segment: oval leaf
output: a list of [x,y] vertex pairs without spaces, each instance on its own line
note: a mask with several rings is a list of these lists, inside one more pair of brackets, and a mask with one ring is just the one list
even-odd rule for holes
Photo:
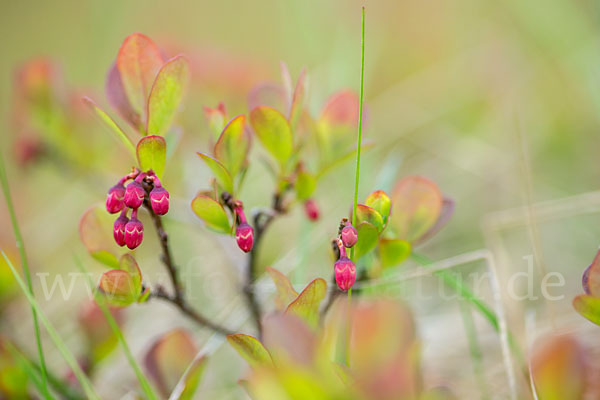
[[376,247],[379,235],[377,228],[369,222],[362,222],[356,227],[358,234],[358,239],[354,247],[354,256],[356,260],[360,258],[371,251]]
[[140,114],[134,110],[128,98],[124,88],[120,73],[115,62],[110,69],[107,78],[105,89],[106,96],[110,105],[117,111],[122,118],[126,121],[135,129],[142,132],[144,128],[142,122]]
[[578,295],[573,301],[573,306],[578,313],[590,321],[597,325],[600,325],[600,298],[588,295]]
[[391,217],[392,225],[397,237],[410,242],[416,241],[434,226],[440,215],[443,201],[440,191],[435,183],[425,178],[416,176],[405,178],[399,181],[392,194],[392,201],[394,208],[394,212]]
[[231,233],[231,226],[227,215],[222,205],[207,195],[197,195],[192,201],[191,206],[195,214],[204,221],[207,227],[219,233]]
[[356,213],[357,219],[357,225],[363,222],[367,222],[376,227],[379,233],[383,230],[384,226],[384,221],[382,216],[379,212],[372,208],[366,205],[358,204]]
[[440,215],[435,224],[424,234],[418,239],[414,241],[414,244],[419,244],[425,241],[436,234],[438,232],[447,224],[454,212],[455,204],[453,200],[449,198],[444,198]]
[[254,337],[242,334],[235,334],[233,335],[228,335],[227,340],[232,347],[253,367],[272,364],[272,360],[270,355],[261,342]]
[[161,179],[166,164],[167,148],[165,139],[161,136],[151,135],[143,138],[138,142],[136,151],[139,164],[142,171],[153,170],[156,175]]
[[113,222],[111,217],[102,206],[96,205],[86,210],[80,219],[79,228],[80,237],[82,242],[87,249],[90,255],[102,263],[112,268],[119,268],[119,261],[115,255],[118,248],[113,239]]
[[217,181],[222,188],[229,193],[233,193],[233,181],[231,176],[227,169],[217,160],[212,157],[202,153],[197,153],[212,171]]
[[394,239],[390,240],[388,239],[384,239],[380,241],[379,250],[381,261],[383,268],[392,267],[398,265],[408,258],[411,252],[411,246],[409,242],[402,240]]
[[137,113],[141,115],[145,111],[146,101],[150,93],[153,84],[158,73],[164,62],[160,49],[154,43],[151,39],[144,35],[139,33],[134,33],[125,39],[119,51],[116,62],[121,78],[122,84],[130,104]]
[[160,70],[152,87],[148,101],[147,109],[148,107],[147,133],[162,135],[166,133],[183,97],[184,89],[188,83],[190,74],[188,61],[182,56],[176,56],[167,62]]
[[270,267],[266,267],[266,271],[270,276],[274,283],[277,291],[277,294],[275,298],[275,305],[278,310],[282,310],[288,306],[293,300],[297,298],[298,294],[287,277],[276,269]]
[[280,164],[283,168],[292,154],[293,144],[292,132],[289,124],[285,117],[278,111],[268,106],[258,106],[253,109],[250,114],[250,122],[258,138],[262,144]]
[[313,327],[317,326],[319,318],[319,306],[321,302],[325,297],[327,289],[327,284],[323,279],[317,278],[308,284],[306,287],[286,309],[286,313],[297,315]]
[[214,151],[216,159],[220,161],[233,177],[237,175],[246,160],[247,155],[250,148],[250,139],[245,131],[245,125],[246,119],[243,114],[232,119],[224,128],[215,146]]
[[107,272],[106,272],[101,276],[98,288],[99,294],[103,295],[110,306],[119,307],[125,307],[135,302],[139,297],[141,293],[141,285],[137,284],[133,277],[129,272],[122,270],[112,270]]
[[365,201],[365,205],[370,207],[377,211],[381,215],[383,219],[384,224],[386,224],[391,211],[391,200],[389,196],[385,192],[381,190],[377,190],[369,195]]

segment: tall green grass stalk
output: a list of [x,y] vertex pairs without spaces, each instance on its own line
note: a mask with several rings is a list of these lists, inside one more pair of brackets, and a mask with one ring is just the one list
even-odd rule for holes
[[[32,281],[23,240],[14,208],[11,195],[6,171],[1,152],[0,154],[0,182],[10,217],[15,239],[19,252],[23,271],[27,284],[27,288],[30,295],[34,296]],[[47,370],[42,345],[38,319],[35,309],[31,307],[34,329],[39,360],[41,380],[42,394],[46,399],[51,398],[47,384]]]

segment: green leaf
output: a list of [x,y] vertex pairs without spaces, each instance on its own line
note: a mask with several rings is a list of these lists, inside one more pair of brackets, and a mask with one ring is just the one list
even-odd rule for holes
[[231,194],[233,193],[233,180],[231,175],[224,165],[220,162],[214,158],[203,153],[197,153],[206,164],[212,171],[216,179],[219,184],[223,189]]
[[176,386],[169,398],[171,400],[191,400],[197,390],[201,380],[208,358],[203,356],[194,360]]
[[358,234],[358,238],[357,242],[353,248],[354,250],[354,256],[356,260],[357,260],[374,249],[376,247],[379,235],[377,228],[369,222],[362,222],[356,227]]
[[443,199],[439,189],[433,182],[425,178],[415,176],[405,178],[399,181],[393,191],[392,196],[392,202],[394,209],[390,219],[397,238],[413,242],[417,240],[431,229],[436,223],[441,213]]
[[160,70],[152,87],[148,101],[148,110],[147,133],[160,135],[164,135],[168,129],[183,97],[184,89],[188,83],[190,74],[188,61],[182,56],[176,56],[167,62]]
[[101,276],[97,295],[103,295],[109,305],[115,307],[126,307],[137,301],[141,293],[141,285],[136,285],[134,278],[128,271],[120,270],[111,270],[106,272]]
[[322,300],[325,298],[327,290],[327,284],[323,279],[317,278],[308,284],[306,287],[287,308],[286,313],[297,315],[313,327],[317,326],[319,319],[319,306]]
[[151,39],[144,35],[139,33],[134,33],[126,38],[121,47],[117,56],[116,65],[121,77],[122,84],[130,104],[137,113],[141,115],[145,112],[146,103],[157,74],[163,65],[164,61],[160,50]]
[[578,313],[590,321],[597,325],[600,325],[600,297],[596,297],[589,295],[579,295],[573,299],[573,306]]
[[583,275],[582,281],[585,292],[590,295],[596,297],[600,297],[600,249],[596,254],[596,255],[591,265],[587,267]]
[[367,222],[376,227],[378,232],[382,231],[384,227],[384,221],[382,216],[379,212],[372,208],[366,205],[358,204],[356,212],[357,221],[357,225],[363,222]]
[[94,101],[87,97],[83,97],[82,99],[85,104],[89,107],[112,132],[116,134],[118,139],[121,141],[134,157],[136,153],[135,147],[129,138],[110,116],[107,115],[103,110],[98,107]]
[[275,300],[276,309],[282,310],[288,306],[293,300],[297,298],[298,294],[287,277],[279,271],[275,269],[270,267],[266,267],[266,271],[270,276],[274,283],[277,290],[277,294]]
[[273,363],[270,355],[261,342],[254,337],[242,334],[235,334],[233,335],[228,335],[227,340],[232,347],[253,367],[266,365],[270,365]]
[[292,154],[293,146],[293,138],[291,129],[289,124],[285,117],[278,111],[268,106],[258,106],[253,109],[250,114],[250,122],[258,138],[267,151],[271,153],[279,163],[283,169]]
[[377,211],[381,215],[383,219],[384,224],[386,224],[391,211],[391,200],[389,196],[385,192],[381,190],[377,190],[369,195],[365,201],[365,205],[370,207]]
[[231,226],[227,214],[222,205],[207,195],[200,194],[193,199],[191,205],[192,209],[196,215],[204,221],[207,227],[217,232],[227,234],[231,233]]
[[119,268],[119,263],[115,254],[118,248],[113,239],[113,223],[112,218],[101,205],[95,205],[86,210],[80,219],[79,230],[81,240],[84,245],[92,257],[104,264],[112,268]]
[[166,162],[166,141],[162,136],[150,135],[142,138],[137,145],[137,157],[141,170],[144,171],[153,170],[156,175],[160,178],[162,178]]
[[296,196],[299,201],[305,201],[309,199],[313,194],[316,188],[317,180],[315,176],[307,171],[302,170],[298,172],[296,182],[295,184]]
[[232,119],[225,127],[215,145],[214,152],[216,159],[220,161],[229,172],[233,178],[237,175],[246,160],[247,155],[250,148],[250,139],[245,131],[245,122],[246,118],[243,114]]
[[409,242],[397,239],[382,239],[379,244],[379,250],[381,261],[383,268],[393,267],[400,264],[410,256],[411,250],[411,246]]

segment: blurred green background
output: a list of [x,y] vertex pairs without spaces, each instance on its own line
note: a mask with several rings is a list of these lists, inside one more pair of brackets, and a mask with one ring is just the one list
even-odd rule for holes
[[[196,272],[187,285],[199,288],[195,302],[207,313],[227,321],[242,305],[235,297],[240,257],[226,255],[233,244],[206,231],[189,210],[189,201],[198,190],[206,188],[210,174],[193,152],[208,149],[208,128],[201,108],[225,101],[231,115],[246,113],[246,96],[251,87],[265,80],[279,81],[279,62],[285,60],[295,78],[304,66],[310,75],[309,108],[316,115],[332,92],[345,88],[358,89],[360,68],[360,7],[367,5],[365,95],[367,122],[364,137],[376,145],[364,155],[359,199],[376,189],[390,190],[397,178],[415,174],[429,177],[458,204],[450,224],[421,250],[437,260],[488,246],[494,252],[504,285],[511,273],[528,270],[525,257],[535,255],[536,267],[565,274],[566,284],[554,292],[564,298],[549,305],[541,301],[513,301],[504,294],[510,322],[523,344],[550,325],[550,314],[557,314],[560,327],[590,327],[570,307],[571,298],[580,291],[580,274],[599,246],[600,168],[596,165],[600,122],[600,4],[587,0],[417,1],[277,1],[19,1],[3,1],[1,6],[0,113],[2,120],[1,150],[5,159],[33,270],[53,276],[75,270],[71,254],[84,254],[76,232],[80,216],[89,205],[103,201],[107,189],[125,172],[128,163],[118,146],[91,117],[89,130],[82,131],[106,156],[97,163],[72,169],[48,160],[24,169],[15,164],[13,124],[15,73],[20,64],[32,58],[46,55],[59,64],[69,90],[92,97],[108,110],[103,88],[105,77],[123,39],[132,32],[146,33],[171,56],[182,51],[193,61],[193,83],[179,118],[185,136],[165,176],[176,211],[168,222],[178,262]],[[317,276],[330,277],[329,241],[351,203],[354,167],[350,161],[328,176],[316,192],[324,215],[316,225],[303,220],[301,209],[278,221],[264,240],[273,244],[261,252],[262,263],[290,271],[299,283]],[[126,332],[137,355],[144,351],[150,339],[176,325],[190,328],[202,344],[208,333],[199,331],[165,305],[154,303],[128,311]],[[440,308],[438,303],[421,309],[426,360],[446,360],[446,369],[426,361],[432,379],[445,384],[464,372],[447,368],[457,362],[440,344],[452,339],[435,332],[437,324],[450,324],[459,312],[455,304]],[[202,389],[208,398],[239,398],[243,393],[235,384],[245,365],[222,362],[232,351],[222,347],[213,359]],[[67,303],[58,294],[42,305],[76,352],[81,343],[75,316],[86,291],[81,280]],[[34,349],[27,305],[21,300],[4,305],[0,332],[19,339],[24,348]],[[241,196],[250,207],[266,205],[273,187],[263,166],[256,162]],[[120,354],[114,356],[120,368],[101,370],[99,381],[119,383],[103,387],[107,396],[122,396],[133,378]],[[137,252],[146,278],[159,279],[160,264],[152,251],[154,235],[148,231],[146,246]],[[0,242],[16,255],[5,207],[0,207]],[[51,365],[65,367],[49,341],[45,342]],[[526,333],[526,316],[534,314],[535,332]],[[501,389],[504,377],[494,370],[491,379]],[[490,213],[525,206],[523,210],[490,217]],[[506,228],[496,229],[493,221],[509,218]],[[103,269],[86,257],[89,268],[99,274]],[[493,355],[499,350],[493,337],[487,345]],[[535,291],[539,290],[540,273],[536,272]],[[499,355],[491,356],[490,364],[499,363]],[[541,208],[526,206],[549,201]],[[457,357],[468,357],[464,346]]]

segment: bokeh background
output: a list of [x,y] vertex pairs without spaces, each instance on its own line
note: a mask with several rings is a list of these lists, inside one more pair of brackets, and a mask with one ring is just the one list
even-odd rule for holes
[[[178,120],[184,136],[163,179],[171,192],[173,210],[167,222],[178,263],[192,273],[186,284],[193,289],[194,301],[206,314],[231,325],[245,323],[245,311],[237,293],[243,261],[231,240],[207,232],[188,207],[196,191],[206,188],[210,173],[193,153],[208,150],[209,131],[201,108],[224,101],[231,115],[247,113],[247,91],[262,81],[279,81],[279,63],[284,60],[295,78],[304,66],[310,75],[309,108],[316,115],[332,92],[343,88],[358,89],[360,69],[360,7],[367,6],[365,91],[368,119],[363,136],[375,146],[364,154],[359,198],[376,189],[390,190],[399,177],[418,174],[432,178],[457,205],[450,225],[420,250],[436,261],[487,247],[495,255],[509,324],[524,348],[542,333],[553,329],[582,331],[587,341],[597,339],[596,329],[573,311],[570,300],[580,292],[581,270],[591,262],[599,243],[600,169],[597,164],[600,105],[600,6],[587,0],[417,1],[231,1],[5,1],[1,3],[0,113],[2,122],[0,142],[33,270],[52,279],[76,271],[73,254],[79,255],[96,275],[104,270],[85,253],[77,232],[80,215],[92,204],[103,201],[107,189],[130,167],[124,151],[83,108],[73,142],[75,161],[46,158],[25,167],[17,162],[15,143],[18,139],[14,123],[16,74],[19,66],[35,57],[50,57],[59,67],[72,102],[87,94],[108,110],[103,88],[106,75],[124,38],[135,31],[147,34],[169,54],[187,53],[193,65],[193,81]],[[323,216],[317,224],[306,221],[300,208],[276,223],[266,237],[260,261],[289,273],[300,286],[310,278],[331,276],[330,238],[335,235],[339,218],[346,215],[352,199],[354,167],[350,161],[327,176],[316,192]],[[422,337],[426,380],[451,386],[461,398],[479,398],[471,367],[457,368],[470,360],[457,303],[438,299],[422,302],[412,297],[410,282],[394,293],[412,303]],[[210,337],[164,304],[154,303],[127,309],[124,330],[135,354],[141,357],[154,337],[176,326],[190,329],[200,346]],[[205,398],[245,398],[237,383],[246,366],[227,346],[220,346],[211,360],[200,391]],[[76,280],[68,300],[56,292],[41,304],[75,353],[84,346],[76,317],[86,296],[85,281]],[[561,272],[566,284],[551,290],[559,301],[511,299],[506,290],[511,274],[528,270],[528,257],[533,257],[533,293],[539,296],[541,279],[546,272]],[[35,354],[28,307],[20,295],[1,304],[0,332]],[[484,347],[485,370],[490,391],[500,398],[506,395],[506,379],[497,336],[476,316]],[[135,379],[118,351],[95,376],[102,394],[110,399],[126,395]],[[256,161],[241,196],[249,208],[268,204],[273,187],[265,168]],[[144,246],[136,253],[148,281],[164,279],[154,251],[157,245],[150,228]],[[5,206],[0,207],[0,246],[16,259],[16,252]],[[50,365],[65,370],[62,360],[45,336],[44,342]],[[485,271],[485,263],[478,261],[456,269],[463,273]],[[516,291],[526,294],[528,281],[519,279]],[[40,277],[33,280],[37,291],[43,291]],[[409,260],[401,268],[413,268]]]

